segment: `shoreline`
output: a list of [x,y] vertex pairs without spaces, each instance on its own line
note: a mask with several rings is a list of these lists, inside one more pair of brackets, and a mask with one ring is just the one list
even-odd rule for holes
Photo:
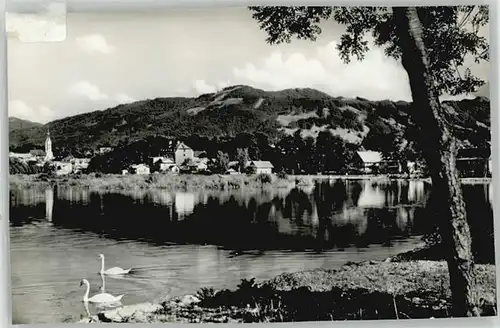
[[[426,183],[432,183],[431,178],[390,175],[290,175],[280,179],[277,175],[247,175],[243,174],[225,175],[199,175],[189,174],[183,175],[161,174],[141,175],[95,174],[57,176],[50,177],[43,174],[37,175],[19,175],[9,175],[9,184],[11,189],[46,189],[52,187],[80,187],[95,191],[101,191],[105,192],[155,189],[173,191],[188,191],[209,190],[213,191],[246,190],[287,189],[298,187],[312,187],[316,181],[353,180],[369,180],[377,182],[398,181],[422,181]],[[490,183],[492,178],[461,178],[462,184],[479,183]]]
[[[243,279],[235,290],[223,289],[203,288],[195,293],[177,297],[165,297],[157,301],[124,306],[119,308],[103,311],[78,321],[82,323],[243,323],[353,320],[387,319],[450,318],[451,300],[447,263],[441,260],[426,260],[402,257],[398,254],[381,261],[366,261],[358,263],[347,262],[338,270],[316,269],[281,274],[271,279],[259,282]],[[476,272],[481,302],[481,316],[496,316],[496,273],[494,264],[477,264]],[[416,247],[411,253],[417,254],[423,247]]]

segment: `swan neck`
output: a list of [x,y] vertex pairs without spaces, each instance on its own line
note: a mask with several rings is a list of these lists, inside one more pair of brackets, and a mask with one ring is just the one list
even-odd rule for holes
[[89,293],[90,289],[90,286],[88,282],[86,281],[85,280],[86,290],[86,291],[83,298],[84,302],[88,302]]
[[103,274],[101,274],[102,286],[102,291],[104,294],[105,290],[105,279]]
[[104,272],[105,263],[104,262],[104,257],[105,256],[101,257],[101,272]]

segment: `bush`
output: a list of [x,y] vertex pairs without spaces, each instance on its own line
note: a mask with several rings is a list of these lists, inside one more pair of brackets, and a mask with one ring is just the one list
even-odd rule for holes
[[51,175],[47,173],[43,173],[39,175],[38,178],[41,181],[48,182],[51,177]]
[[288,178],[287,174],[285,173],[287,172],[282,171],[278,173],[277,172],[277,176],[279,179],[283,179],[283,180]]
[[272,178],[271,175],[262,173],[263,174],[259,174],[256,178],[261,184],[265,184],[270,183],[272,182]]
[[208,288],[204,287],[199,290],[196,295],[202,304],[208,305],[214,298],[216,294],[216,292],[214,288]]

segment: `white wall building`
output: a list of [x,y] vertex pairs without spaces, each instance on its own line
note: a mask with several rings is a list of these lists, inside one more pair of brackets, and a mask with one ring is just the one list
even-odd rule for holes
[[272,163],[268,161],[252,161],[248,164],[248,168],[252,170],[255,174],[272,174],[272,171],[274,167]]
[[187,159],[194,160],[194,153],[193,149],[186,145],[182,142],[180,142],[177,147],[175,153],[175,163],[179,166],[181,166]]
[[145,164],[136,164],[138,165],[134,165],[131,167],[135,170],[135,174],[142,175],[149,175],[150,173],[150,168]]
[[73,172],[73,164],[68,162],[64,162],[56,161],[58,162],[53,162],[54,165],[56,170],[55,169],[55,174],[58,175],[67,175]]

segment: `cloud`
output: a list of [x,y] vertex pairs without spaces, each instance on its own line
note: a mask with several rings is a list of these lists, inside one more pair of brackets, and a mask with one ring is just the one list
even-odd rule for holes
[[217,88],[214,86],[210,85],[205,82],[205,80],[197,80],[193,83],[193,87],[198,95],[199,94],[213,93],[217,91]]
[[27,120],[43,123],[45,123],[53,119],[55,114],[53,110],[46,106],[42,106],[35,108],[31,107],[24,102],[20,100],[14,100],[9,102],[8,109],[8,115]]
[[25,42],[51,42],[64,41],[66,37],[66,10],[65,3],[53,3],[49,5],[41,7],[39,12],[35,13],[20,13],[6,12],[6,31],[9,39],[13,39]]
[[87,81],[79,81],[70,86],[69,90],[68,90],[71,95],[80,97],[84,97],[94,101],[104,100],[109,98],[109,96],[101,91],[98,87],[94,85]]
[[136,101],[137,100],[131,97],[126,94],[122,93],[120,93],[115,96],[116,101],[120,104],[124,104],[131,103]]
[[196,96],[208,93],[215,93],[233,84],[229,80],[225,81],[220,81],[216,83],[212,84],[207,83],[205,80],[195,80],[192,86],[192,90],[178,89],[173,92],[175,94],[183,95],[187,96],[191,94],[193,89]]
[[303,54],[298,52],[286,56],[279,52],[273,52],[266,59],[259,63],[249,63],[242,67],[233,67],[233,76],[237,84],[248,84],[267,90],[279,90],[288,88],[305,87],[315,88],[335,96],[354,97],[358,96],[373,100],[389,99],[398,100],[411,100],[411,96],[408,79],[405,71],[399,63],[385,56],[382,49],[375,48],[368,52],[363,61],[352,60],[349,64],[345,64],[340,60],[336,46],[336,42],[332,42],[326,45],[317,48],[315,56],[307,57]]
[[216,85],[217,89],[221,90],[222,89],[227,88],[225,87],[231,86],[231,81],[227,80],[229,81],[223,81],[216,83]]
[[74,41],[79,49],[89,54],[109,54],[115,51],[115,47],[109,44],[106,40],[103,35],[99,34],[92,34],[79,37]]

